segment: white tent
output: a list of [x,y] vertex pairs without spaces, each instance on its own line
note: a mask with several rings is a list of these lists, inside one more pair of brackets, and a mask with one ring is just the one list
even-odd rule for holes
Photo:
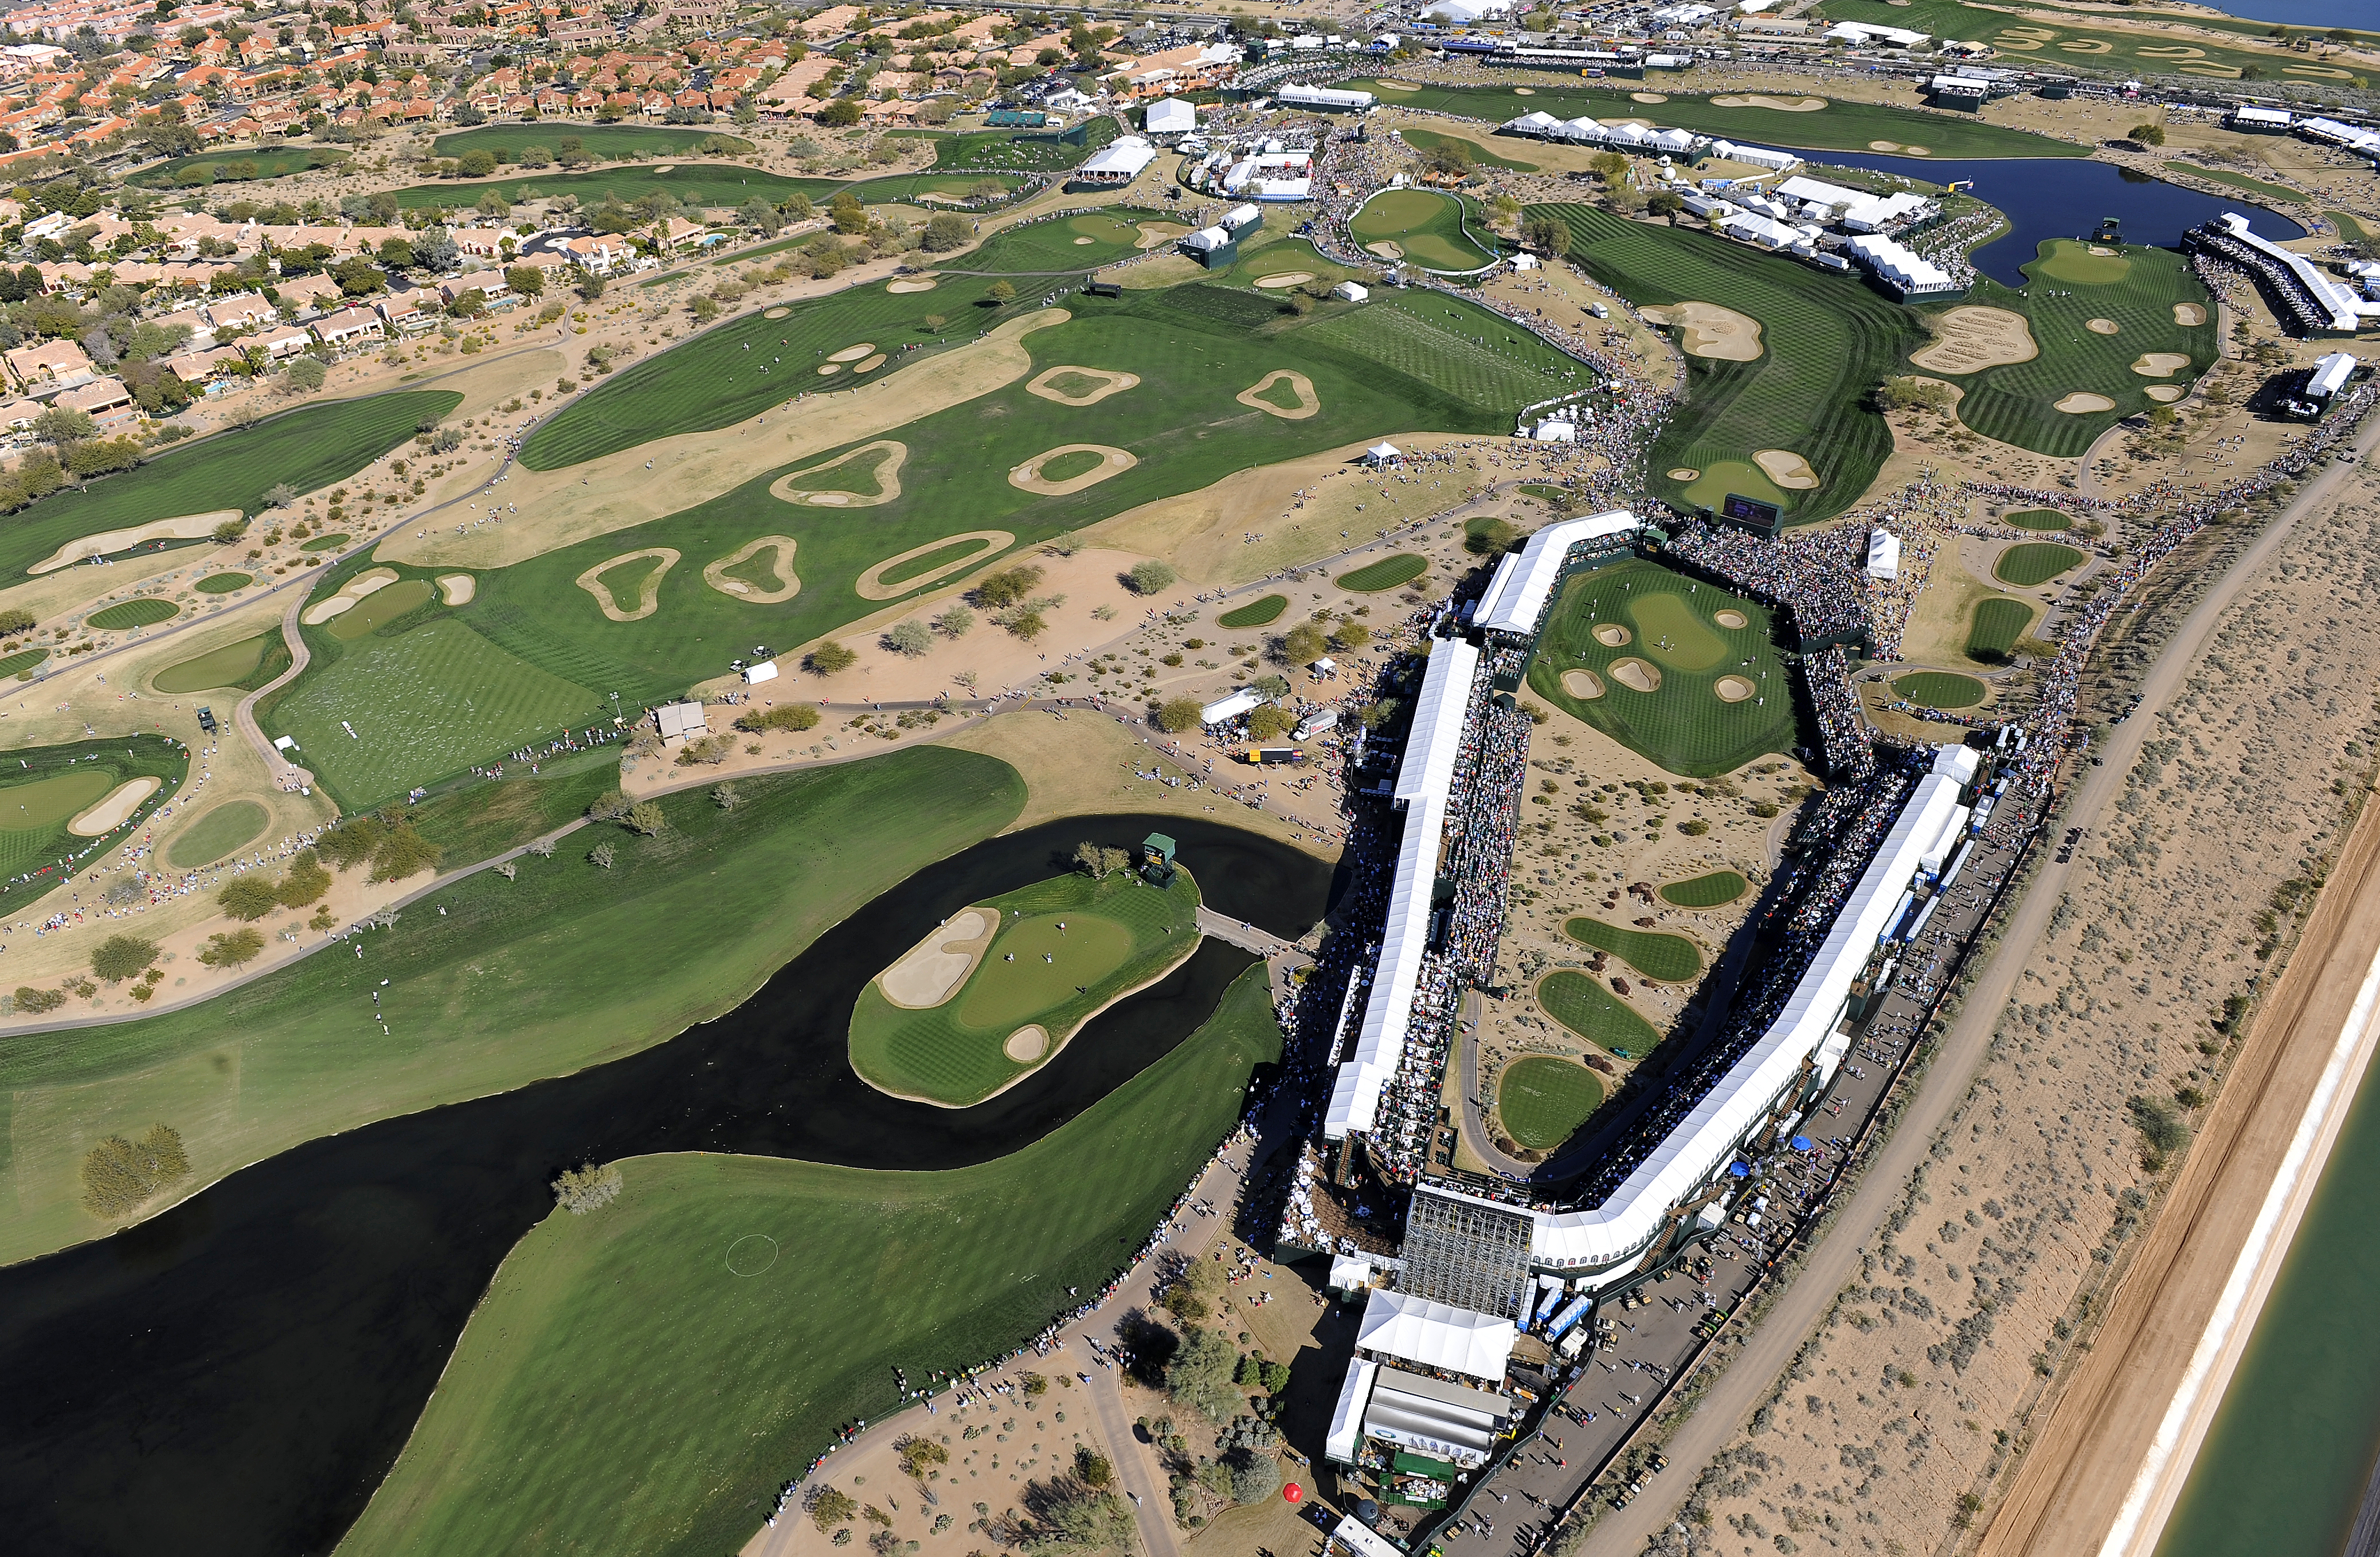
[[1402,460],[1402,453],[1391,444],[1384,442],[1366,450],[1364,456],[1366,463],[1375,467],[1383,467]]
[[1868,578],[1882,580],[1897,579],[1901,548],[1900,541],[1888,530],[1878,529],[1872,531],[1868,542],[1865,571]]
[[1252,711],[1266,700],[1258,694],[1250,689],[1239,689],[1220,699],[1202,707],[1200,713],[1202,724],[1209,726],[1225,722]]
[[1360,1323],[1356,1345],[1365,1351],[1500,1384],[1503,1380],[1515,1336],[1514,1321],[1401,1293],[1374,1291]]
[[1190,133],[1196,128],[1196,111],[1194,104],[1180,98],[1166,98],[1151,103],[1147,112],[1146,126],[1148,133],[1153,136]]

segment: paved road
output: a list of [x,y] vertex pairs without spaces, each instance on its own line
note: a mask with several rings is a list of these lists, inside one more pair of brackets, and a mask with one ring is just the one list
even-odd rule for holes
[[[1636,1557],[1654,1534],[1672,1522],[1680,1501],[1780,1377],[1852,1274],[1861,1253],[1912,1176],[1938,1129],[1965,1093],[2012,991],[2074,869],[2050,860],[2010,919],[1996,955],[1978,970],[1959,1020],[1944,1037],[1930,1071],[1900,1123],[1802,1271],[1666,1447],[1674,1469],[1626,1509],[1607,1511],[1582,1548],[1581,1557]],[[2111,729],[2100,748],[2105,766],[2087,768],[2072,793],[2066,823],[2095,828],[2119,793],[2159,711],[2170,701],[2226,608],[2254,578],[2313,505],[2327,500],[2343,471],[2330,464],[2306,485],[2256,542],[2216,581],[2181,626],[2145,680],[2136,716]],[[2354,444],[2360,455],[2380,444],[2380,421],[2375,421]]]
[[293,658],[289,668],[241,699],[234,710],[233,724],[258,753],[266,770],[285,789],[312,784],[312,774],[295,766],[262,733],[253,712],[260,699],[289,684],[310,665],[310,651],[299,630],[298,614],[306,601],[303,593],[292,597],[284,613],[279,628]]
[[1088,1389],[1102,1434],[1110,1446],[1121,1487],[1135,1502],[1136,1524],[1146,1557],[1178,1557],[1179,1545],[1174,1534],[1170,1500],[1150,1459],[1150,1446],[1140,1443],[1123,1406],[1119,1374],[1112,1368],[1101,1368],[1091,1374]]

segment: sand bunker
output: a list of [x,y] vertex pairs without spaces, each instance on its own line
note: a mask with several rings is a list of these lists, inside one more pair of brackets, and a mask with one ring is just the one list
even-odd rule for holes
[[2054,408],[2066,414],[2086,414],[2114,409],[2115,402],[2107,396],[2095,393],[2076,391],[2069,393],[2054,403]]
[[1184,235],[1190,229],[1178,224],[1143,222],[1137,225],[1139,237],[1135,243],[1135,249],[1146,250],[1164,245]]
[[1089,246],[1098,240],[1090,237],[1086,236],[1076,237],[1073,241],[1075,246]]
[[843,364],[829,361],[819,366],[816,370],[818,375],[823,377],[832,376],[839,373],[843,371]]
[[1606,687],[1598,676],[1582,668],[1564,672],[1560,679],[1564,691],[1572,697],[1584,700],[1593,700],[1604,696]]
[[[979,530],[951,535],[911,549],[886,559],[863,572],[854,585],[854,592],[868,601],[892,600],[966,570],[1015,542],[1014,533],[1001,530]],[[897,583],[886,583],[885,575],[899,571],[905,563],[969,541],[977,548],[915,576],[904,575]]]
[[1803,456],[1794,451],[1777,449],[1763,449],[1754,452],[1754,461],[1779,487],[1791,491],[1815,490],[1820,483],[1820,478]]
[[1644,660],[1630,657],[1618,660],[1609,667],[1613,678],[1624,686],[1640,692],[1650,693],[1658,690],[1662,683],[1659,670]]
[[[1071,365],[1060,365],[1044,371],[1025,385],[1028,394],[1071,407],[1087,407],[1137,386],[1141,381],[1136,374]],[[1090,382],[1087,386],[1078,383],[1061,387],[1054,382],[1062,377]]]
[[468,574],[447,574],[438,576],[435,580],[441,593],[442,602],[450,607],[467,604],[474,598],[476,590],[475,576]]
[[830,355],[826,360],[836,363],[847,363],[861,359],[874,353],[876,348],[873,343],[863,342],[842,349]]
[[[870,506],[890,503],[902,495],[899,476],[908,453],[905,444],[891,440],[878,440],[859,447],[824,465],[813,465],[779,478],[770,488],[771,495],[789,504],[834,507]],[[873,475],[879,491],[873,496],[845,492],[805,491],[795,485],[804,478],[852,463],[879,449],[891,451],[887,456],[876,465]]]
[[1969,304],[1949,310],[1933,322],[1938,338],[1910,357],[1912,364],[1931,371],[1962,374],[2033,359],[2039,352],[2024,316],[2010,310]]
[[2139,375],[2146,377],[2167,377],[2187,367],[2192,359],[2188,354],[2170,352],[2144,353],[2131,364],[2131,371]]
[[[1318,395],[1307,374],[1289,370],[1275,370],[1234,398],[1240,403],[1283,420],[1305,420],[1319,413]],[[1300,403],[1294,407],[1285,407],[1263,397],[1269,392],[1285,383],[1296,395]]]
[[1692,481],[1699,479],[1703,473],[1696,468],[1674,468],[1666,472],[1669,479],[1679,481]]
[[159,787],[162,779],[152,776],[128,781],[93,806],[72,819],[68,824],[69,832],[78,836],[90,837],[102,835],[121,825],[144,800]]
[[[746,602],[773,604],[795,597],[802,584],[791,565],[798,543],[791,537],[771,535],[755,538],[735,552],[706,565],[703,573],[704,583],[713,590]],[[776,581],[773,586],[759,586],[745,578],[729,577],[729,571],[742,565],[766,547],[773,549],[770,568]]]
[[2187,392],[2186,388],[2177,385],[2160,384],[2148,387],[2144,392],[2148,398],[2160,404],[2171,404],[2185,398]]
[[1670,101],[1665,93],[1641,92],[1631,93],[1633,101],[1640,103],[1656,104]]
[[[575,583],[593,597],[606,618],[616,623],[637,622],[652,614],[657,608],[661,581],[681,558],[682,553],[674,548],[655,547],[625,553],[591,566],[577,577]],[[639,587],[638,602],[634,608],[624,612],[617,604],[613,590],[604,585],[601,576],[613,569],[650,559],[658,560],[659,566],[648,571]]]
[[1002,1052],[1007,1058],[1020,1064],[1030,1064],[1042,1058],[1049,1049],[1049,1036],[1045,1028],[1037,1024],[1020,1028],[1005,1040]]
[[1742,676],[1730,675],[1718,677],[1714,688],[1720,700],[1729,703],[1736,703],[1752,698],[1757,690],[1755,683]]
[[70,541],[26,571],[37,577],[92,557],[125,550],[150,541],[164,539],[206,539],[220,523],[240,520],[244,516],[240,509],[226,509],[176,517],[142,525],[100,532]]
[[[1125,450],[1109,445],[1072,444],[1048,450],[1008,471],[1009,483],[1022,490],[1042,495],[1062,496],[1085,490],[1137,465],[1137,456]],[[1089,469],[1069,478],[1053,481],[1045,480],[1040,473],[1044,467],[1066,455],[1091,452],[1103,457]]]
[[1314,273],[1299,271],[1271,274],[1257,279],[1253,284],[1257,288],[1278,289],[1299,286],[1315,279]]
[[881,367],[887,359],[885,354],[876,353],[856,364],[853,371],[859,375],[871,372]]
[[1730,609],[1722,609],[1714,613],[1713,620],[1719,626],[1730,629],[1742,629],[1748,626],[1748,618],[1743,613]]
[[2085,328],[2094,333],[2105,335],[2113,335],[2119,333],[2121,326],[2115,321],[2104,318],[2094,318],[2086,321]]
[[2206,310],[2201,305],[2191,303],[2177,303],[2172,306],[2172,314],[2175,323],[2185,326],[2194,326],[2205,324],[2207,318]]
[[316,626],[346,612],[365,597],[396,581],[399,576],[392,569],[375,567],[357,576],[332,597],[308,607],[300,619],[304,625]]
[[990,943],[998,920],[982,909],[967,908],[940,925],[878,977],[878,988],[888,1003],[905,1009],[929,1009],[945,1004],[975,969]]
[[763,318],[769,320],[774,320],[789,317],[791,310],[788,307],[775,307],[764,311]]
[[1633,633],[1625,626],[1616,624],[1604,624],[1597,626],[1593,634],[1597,640],[1607,647],[1621,647],[1633,640]]
[[1687,301],[1664,309],[1646,309],[1640,310],[1649,322],[1678,329],[1681,348],[1686,355],[1732,361],[1752,361],[1763,355],[1762,327],[1758,321],[1730,309],[1706,302]]
[[1398,260],[1402,258],[1404,252],[1401,246],[1392,241],[1381,240],[1365,245],[1366,251],[1379,257],[1390,260]]
[[937,280],[929,277],[907,277],[894,280],[888,284],[886,290],[891,294],[905,294],[918,293],[934,290],[938,284]]
[[1787,112],[1812,112],[1823,109],[1828,105],[1825,99],[1814,97],[1787,98],[1763,94],[1715,96],[1709,100],[1715,105],[1725,107],[1758,107]]
[[2092,255],[2102,257],[2115,257],[2119,253],[2119,249],[2110,247],[2094,244],[2087,247],[2087,252]]
[[1887,153],[1899,152],[1902,148],[1901,143],[1896,141],[1878,140],[1872,140],[1868,144],[1870,150]]

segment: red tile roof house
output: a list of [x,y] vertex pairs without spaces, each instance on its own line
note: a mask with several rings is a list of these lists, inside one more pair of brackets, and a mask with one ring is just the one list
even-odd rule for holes
[[39,396],[86,383],[95,376],[94,367],[79,344],[70,340],[55,340],[6,351],[4,359],[10,374],[28,394]]
[[334,347],[345,347],[369,344],[384,338],[385,328],[382,321],[373,310],[361,307],[350,307],[312,322],[314,334],[325,344]]
[[82,411],[91,416],[97,426],[103,430],[137,420],[140,412],[132,395],[120,380],[111,377],[102,377],[83,385],[61,392],[52,403],[58,407]]
[[301,354],[315,345],[314,338],[307,329],[295,325],[287,325],[266,330],[255,335],[243,338],[240,344],[253,350],[262,350],[269,360],[283,360]]

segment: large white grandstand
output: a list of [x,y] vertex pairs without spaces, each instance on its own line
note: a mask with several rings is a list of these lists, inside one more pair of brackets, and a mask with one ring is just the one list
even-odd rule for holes
[[1483,631],[1534,639],[1558,585],[1579,553],[1617,550],[1640,527],[1636,517],[1629,510],[1614,510],[1548,525],[1534,533],[1522,550],[1502,559],[1474,614],[1475,625]]

